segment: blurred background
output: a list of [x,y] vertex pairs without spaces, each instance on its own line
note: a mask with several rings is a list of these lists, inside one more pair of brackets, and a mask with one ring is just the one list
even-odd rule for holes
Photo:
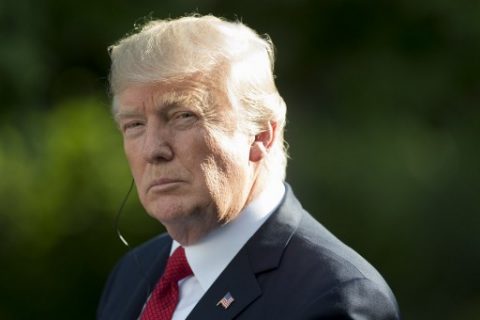
[[[93,319],[102,287],[114,263],[127,249],[117,238],[113,227],[116,213],[132,179],[123,156],[121,140],[110,115],[107,78],[110,64],[106,48],[147,19],[173,17],[191,12],[208,13],[241,20],[262,34],[269,33],[277,47],[277,84],[288,105],[288,137],[291,157],[287,178],[306,208],[333,232],[367,258],[381,271],[395,292],[405,319],[480,319],[480,75],[480,1],[412,0],[366,1],[347,0],[203,1],[176,0],[164,1],[139,0],[69,1],[0,0],[0,285],[0,319]],[[164,230],[145,214],[134,194],[130,197],[119,226],[132,247]]]

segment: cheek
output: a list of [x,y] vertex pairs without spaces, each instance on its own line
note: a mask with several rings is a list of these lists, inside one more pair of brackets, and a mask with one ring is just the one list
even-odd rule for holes
[[142,167],[142,162],[140,157],[140,153],[136,150],[134,145],[128,143],[124,143],[124,152],[130,168],[132,174],[137,183],[140,182]]
[[237,194],[239,186],[244,185],[246,174],[246,168],[243,164],[241,158],[244,156],[239,152],[235,152],[226,148],[219,148],[217,151],[211,152],[201,164],[201,171],[208,189],[213,196],[217,198],[223,198],[227,194]]
[[211,155],[202,163],[201,168],[203,174],[206,187],[213,205],[216,209],[217,218],[221,221],[228,221],[237,215],[244,206],[246,198],[247,175],[245,169],[236,161],[224,155],[220,156],[215,156]]
[[216,189],[216,188],[221,189],[225,184],[226,177],[226,173],[225,168],[222,168],[213,156],[209,156],[201,165],[201,172],[202,172],[207,186],[209,190]]
[[225,195],[229,193],[227,181],[227,176],[224,168],[221,168],[213,156],[209,156],[201,165],[201,171],[203,175],[205,186],[209,195],[213,202],[215,207],[222,213],[228,205],[228,201]]

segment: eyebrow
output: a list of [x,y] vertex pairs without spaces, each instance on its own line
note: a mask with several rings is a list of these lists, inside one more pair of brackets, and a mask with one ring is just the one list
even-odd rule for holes
[[[114,116],[115,121],[119,122],[120,120],[138,117],[142,116],[144,115],[140,112],[134,111],[130,111],[126,110],[128,111],[118,111]],[[156,113],[161,114],[166,114],[173,109],[182,107],[181,102],[182,101],[177,101],[169,103],[157,107]]]
[[[156,101],[156,109],[159,114],[165,114],[175,108],[185,106],[183,105],[193,107],[198,111],[202,112],[202,108],[198,106],[202,104],[207,92],[195,92],[188,94],[181,92],[172,91],[163,95],[161,98]],[[134,110],[128,110],[120,111],[119,105],[114,115],[114,119],[117,123],[121,120],[126,119],[142,116],[142,113]]]
[[141,115],[141,113],[133,111],[118,111],[113,116],[115,121],[118,122],[123,119],[125,119],[137,117]]

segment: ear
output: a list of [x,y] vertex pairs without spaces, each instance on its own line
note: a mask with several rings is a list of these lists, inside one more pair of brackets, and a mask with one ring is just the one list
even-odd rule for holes
[[267,123],[267,129],[257,134],[250,148],[250,152],[249,157],[250,161],[254,162],[258,162],[266,157],[267,154],[274,141],[277,126],[276,122],[271,121]]

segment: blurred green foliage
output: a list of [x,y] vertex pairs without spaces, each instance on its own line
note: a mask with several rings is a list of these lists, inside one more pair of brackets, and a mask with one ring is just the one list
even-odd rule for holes
[[[109,113],[107,46],[115,42],[145,17],[174,17],[189,12],[212,13],[231,19],[239,18],[261,33],[269,33],[277,46],[277,84],[289,107],[287,136],[292,154],[287,177],[305,207],[330,229],[371,261],[387,279],[397,296],[405,319],[480,319],[480,283],[477,278],[480,265],[480,108],[480,3],[475,1],[413,0],[374,1],[338,0],[312,1],[243,1],[239,3],[210,0],[144,1],[87,1],[75,3],[50,0],[1,0],[0,5],[0,281],[0,319],[92,319],[106,275],[120,255],[127,250],[116,237],[114,226],[115,214],[132,180],[122,150],[122,142]],[[144,213],[135,196],[131,195],[119,226],[131,245],[136,245],[164,229]]]

